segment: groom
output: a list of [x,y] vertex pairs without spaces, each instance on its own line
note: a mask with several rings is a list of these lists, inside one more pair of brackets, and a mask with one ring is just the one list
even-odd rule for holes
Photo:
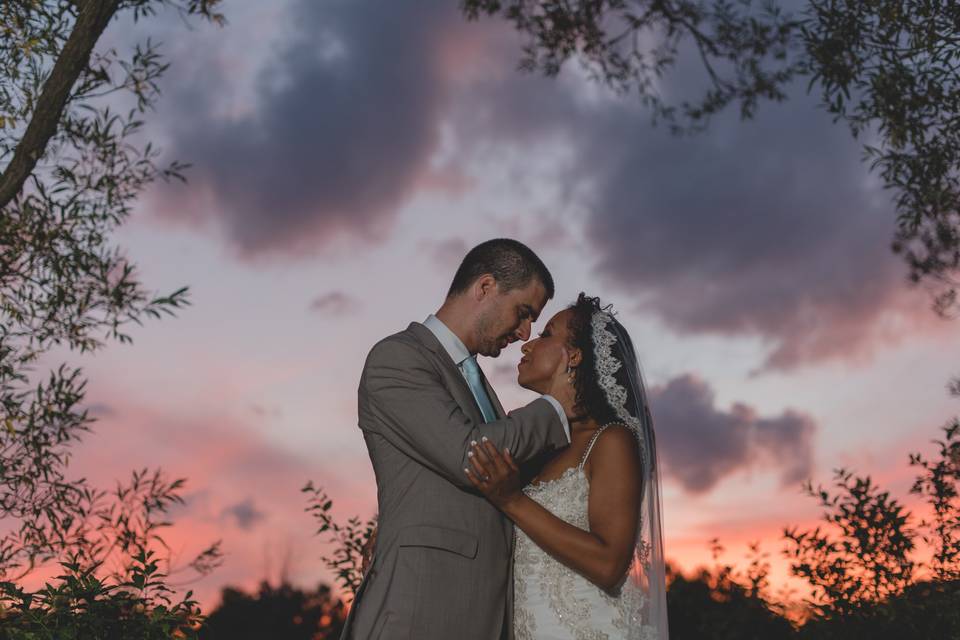
[[470,443],[486,437],[521,461],[569,444],[569,425],[560,404],[548,394],[507,415],[476,362],[477,354],[496,358],[509,343],[530,338],[531,326],[554,293],[553,279],[544,264],[526,245],[508,238],[485,241],[469,252],[458,269],[446,299],[435,315],[377,343],[368,355],[359,384],[359,422],[375,472],[378,488],[379,524],[375,554],[357,594],[341,638],[356,640],[493,640],[512,637],[512,523],[473,489],[465,474]]

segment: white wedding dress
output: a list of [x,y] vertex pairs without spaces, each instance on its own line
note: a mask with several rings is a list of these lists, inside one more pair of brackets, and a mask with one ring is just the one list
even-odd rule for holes
[[[576,572],[556,560],[541,549],[517,526],[514,556],[514,630],[516,640],[608,640],[632,638],[659,640],[656,629],[645,625],[639,618],[645,596],[633,580],[626,580],[616,597],[612,597]],[[598,430],[590,442],[578,466],[569,468],[559,478],[527,486],[524,491],[529,497],[566,522],[584,530],[589,530],[588,513],[589,482],[582,467],[604,427]]]

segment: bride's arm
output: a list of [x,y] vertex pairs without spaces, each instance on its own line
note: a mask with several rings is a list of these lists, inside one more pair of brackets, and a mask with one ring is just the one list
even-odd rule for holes
[[[508,464],[509,453],[501,456],[490,443],[484,443],[489,453],[486,457],[480,449],[475,455],[477,471],[468,475],[474,484],[542,549],[604,590],[611,590],[620,583],[630,565],[635,544],[640,502],[642,497],[641,464],[636,440],[627,428],[610,427],[598,438],[590,456],[588,517],[590,530],[586,531],[565,522],[520,491],[517,485],[515,466]],[[483,472],[491,479],[485,483],[480,476]]]

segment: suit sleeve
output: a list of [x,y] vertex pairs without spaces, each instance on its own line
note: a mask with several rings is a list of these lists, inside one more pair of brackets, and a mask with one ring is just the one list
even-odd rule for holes
[[415,460],[457,485],[473,489],[462,470],[469,465],[467,455],[471,441],[480,441],[484,435],[500,448],[507,447],[517,461],[527,461],[543,451],[566,446],[568,441],[564,428],[555,408],[547,400],[540,398],[494,422],[477,424],[465,413],[444,384],[434,366],[417,347],[398,340],[387,339],[375,346],[368,357],[361,380],[361,393],[367,393],[365,410],[372,412],[374,420],[364,420],[361,414],[361,427],[378,432],[393,445]]

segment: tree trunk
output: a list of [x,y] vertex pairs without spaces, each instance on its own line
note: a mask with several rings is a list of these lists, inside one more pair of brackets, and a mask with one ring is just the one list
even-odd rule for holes
[[44,86],[24,135],[17,145],[13,157],[0,178],[0,212],[21,192],[25,182],[44,153],[50,139],[55,133],[72,88],[82,72],[87,68],[93,49],[118,7],[120,0],[87,0],[73,3],[79,6],[79,12],[72,31],[56,62],[50,75]]

